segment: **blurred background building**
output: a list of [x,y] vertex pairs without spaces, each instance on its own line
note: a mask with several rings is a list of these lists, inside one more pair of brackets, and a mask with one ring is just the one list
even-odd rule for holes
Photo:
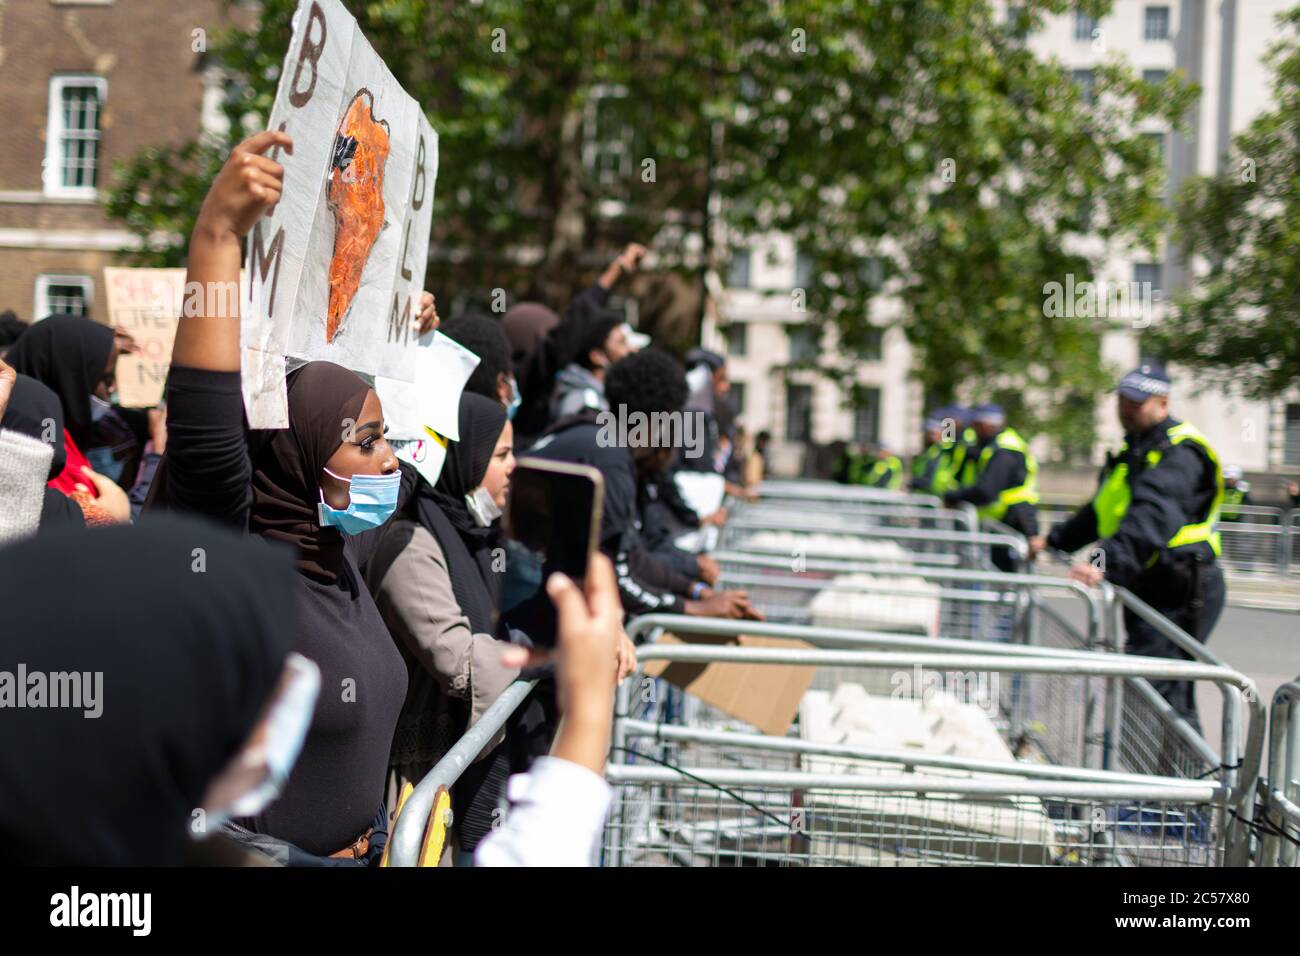
[[[788,475],[810,471],[810,445],[834,441],[879,442],[905,454],[920,450],[921,394],[908,375],[912,359],[906,338],[896,329],[882,329],[879,351],[862,362],[858,376],[860,403],[853,406],[843,385],[805,371],[786,373],[783,367],[817,349],[833,355],[834,340],[814,343],[807,330],[808,315],[792,308],[792,291],[811,281],[793,244],[777,235],[745,242],[732,256],[716,316],[705,319],[704,344],[729,354],[737,402],[750,431],[771,430],[773,468]],[[1288,0],[1185,0],[1163,3],[1116,0],[1112,14],[1098,20],[1077,11],[1048,19],[1042,30],[1024,40],[1040,57],[1058,59],[1083,86],[1091,86],[1096,68],[1112,57],[1123,57],[1149,81],[1159,81],[1176,69],[1201,87],[1201,96],[1182,134],[1155,125],[1143,132],[1159,142],[1166,161],[1171,196],[1188,177],[1216,172],[1232,141],[1271,100],[1271,79],[1263,59],[1273,38],[1274,17],[1292,5]],[[1198,394],[1195,379],[1174,369],[1173,409],[1178,417],[1194,421],[1209,437],[1223,459],[1254,473],[1300,474],[1300,395],[1287,395],[1270,402],[1248,401],[1213,389]],[[1157,300],[1148,321],[1162,321],[1165,295],[1190,281],[1196,268],[1168,253],[1154,260],[1147,254],[1110,256],[1097,276],[1111,283],[1148,283]],[[1123,371],[1142,358],[1141,318],[1132,329],[1106,334],[1103,357]],[[1099,441],[1092,456],[1095,465],[1121,440],[1112,396],[1104,396],[1096,409]],[[1046,480],[1064,495],[1091,489],[1092,471],[1071,469],[1054,474]],[[874,312],[885,325],[895,307],[883,292]],[[1052,451],[1041,441],[1035,449],[1048,459]],[[976,396],[981,383],[969,383]]]
[[221,0],[10,0],[0,6],[0,100],[5,106],[6,130],[0,141],[0,302],[26,320],[65,311],[107,321],[101,286],[104,266],[118,264],[115,254],[138,243],[134,236],[106,218],[103,205],[115,162],[130,160],[140,149],[190,140],[200,131],[205,103],[221,93],[203,64],[208,32],[225,22]]

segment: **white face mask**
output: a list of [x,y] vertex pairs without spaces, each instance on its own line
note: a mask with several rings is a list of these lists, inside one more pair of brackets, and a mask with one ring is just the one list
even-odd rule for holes
[[[319,668],[314,662],[297,653],[289,653],[274,697],[267,704],[249,742],[227,766],[209,788],[205,801],[216,805],[205,806],[206,833],[216,832],[223,822],[234,817],[250,817],[259,813],[279,796],[300,752],[312,720],[321,682]],[[232,797],[228,791],[236,787],[241,791]],[[222,786],[223,781],[232,781],[226,788]]]
[[479,486],[475,491],[465,496],[466,505],[476,524],[480,527],[488,527],[497,519],[501,517],[503,513],[483,486]]

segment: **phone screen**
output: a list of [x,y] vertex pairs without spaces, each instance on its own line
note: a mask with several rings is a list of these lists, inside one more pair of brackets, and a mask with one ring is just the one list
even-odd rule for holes
[[599,472],[589,467],[524,457],[511,475],[510,505],[507,526],[508,534],[537,560],[546,574],[559,571],[581,584],[585,579],[589,557],[598,539],[603,493],[603,480]]

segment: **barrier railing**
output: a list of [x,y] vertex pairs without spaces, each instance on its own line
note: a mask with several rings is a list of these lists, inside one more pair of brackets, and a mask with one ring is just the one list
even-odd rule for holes
[[421,846],[440,786],[451,788],[482,750],[505,725],[508,719],[527,697],[537,681],[517,680],[506,689],[418,784],[403,805],[390,837],[389,850],[389,864],[396,867],[412,867],[417,865]]
[[1274,694],[1269,722],[1269,756],[1266,780],[1261,788],[1265,797],[1265,813],[1262,830],[1260,861],[1263,865],[1295,867],[1300,861],[1300,680],[1283,684]]
[[752,553],[781,554],[793,558],[833,557],[890,562],[900,565],[931,565],[977,569],[989,567],[991,548],[1004,547],[1022,563],[1028,555],[1024,537],[989,533],[871,525],[854,525],[850,519],[831,514],[825,522],[818,522],[808,514],[751,518],[742,509],[726,523],[720,539],[720,548],[724,550],[742,550]]
[[[621,694],[610,777],[617,799],[605,839],[606,863],[652,863],[820,865],[869,862],[1036,864],[1154,863],[1187,865],[1244,862],[1249,842],[1238,832],[1242,804],[1251,798],[1261,743],[1262,705],[1252,712],[1239,785],[1065,766],[1049,766],[867,748],[715,730],[700,726],[671,727],[640,719],[628,709],[632,694]],[[1164,678],[1214,681],[1226,696],[1239,695],[1250,681],[1229,669],[1191,662],[949,641],[963,651],[797,650],[654,644],[642,648],[641,662],[736,663],[813,667],[842,679],[846,670],[951,671],[958,669],[1003,675],[1022,700],[1028,696],[1025,683],[1041,676],[1085,680]],[[634,621],[637,632],[670,623],[674,633],[752,633],[754,624],[682,618]],[[897,647],[899,635],[859,639]],[[890,775],[890,766],[902,766],[907,773]]]
[[[1235,570],[1277,574],[1300,574],[1300,510],[1248,505],[1225,509],[1218,524],[1222,549],[1218,559],[1223,566]],[[1046,534],[1051,528],[1069,518],[1075,511],[1057,506],[1040,506],[1037,512],[1042,533]]]
[[[1008,676],[996,693],[997,729],[1021,759],[990,767],[988,761],[851,746],[734,731],[735,722],[669,685],[657,720],[630,712],[621,693],[609,777],[616,790],[616,808],[606,832],[605,861],[813,864],[865,862],[984,863],[1247,863],[1253,830],[1262,833],[1262,857],[1295,864],[1298,755],[1293,689],[1281,718],[1275,700],[1268,781],[1259,781],[1264,709],[1250,682],[1136,596],[1105,584],[1093,590],[1057,577],[992,572],[984,565],[991,546],[1006,546],[1023,558],[1027,549],[1020,535],[935,527],[953,512],[936,508],[938,499],[820,483],[765,484],[764,493],[789,505],[785,516],[740,503],[733,512],[727,550],[716,552],[727,586],[743,587],[769,616],[769,623],[649,616],[629,623],[629,634],[645,636],[662,627],[679,634],[794,638],[812,646],[808,651],[685,645],[642,647],[641,662],[738,663],[817,667],[811,689],[826,692],[854,677],[865,680],[886,670],[973,668]],[[514,683],[408,797],[392,837],[392,865],[414,865],[439,786],[451,786],[527,695],[532,684]],[[1223,694],[1222,757],[1155,692],[1150,680],[1212,680]],[[807,548],[796,555],[752,544],[754,531],[846,535],[845,520],[823,529],[826,515],[856,520],[847,535],[897,547],[912,564],[902,564],[892,555],[854,557]],[[1121,657],[1124,610],[1144,618],[1186,653],[1190,661]],[[689,746],[690,766],[643,766],[655,754],[630,752],[648,738],[676,753]],[[887,602],[912,606],[911,617],[927,625],[901,634],[898,620],[869,620]],[[640,841],[642,822],[675,819],[671,840]],[[1289,558],[1296,511],[1281,526],[1282,553]],[[1265,795],[1265,820],[1253,821],[1256,788]],[[807,827],[793,830],[781,812],[802,812]],[[1038,829],[1024,839],[1025,812]],[[983,821],[971,833],[971,813]]]

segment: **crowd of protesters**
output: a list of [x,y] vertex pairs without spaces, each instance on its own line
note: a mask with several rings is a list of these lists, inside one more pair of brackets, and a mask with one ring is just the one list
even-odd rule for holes
[[[628,327],[607,302],[617,283],[636,270],[646,249],[633,244],[562,311],[522,302],[502,316],[467,312],[440,323],[429,293],[415,321],[422,333],[437,327],[480,358],[459,400],[459,433],[434,484],[395,457],[377,393],[356,373],[328,362],[307,362],[287,376],[288,428],[265,432],[247,428],[241,386],[238,302],[217,302],[179,320],[163,405],[150,411],[119,408],[113,401],[116,359],[136,347],[128,335],[77,315],[0,326],[0,579],[18,600],[6,619],[5,668],[19,661],[27,674],[102,674],[102,714],[32,703],[31,686],[8,687],[25,699],[0,722],[0,775],[13,783],[0,807],[1,854],[21,863],[112,864],[211,862],[321,866],[379,865],[402,798],[520,674],[541,678],[530,696],[451,790],[455,824],[443,865],[584,863],[592,858],[610,796],[603,774],[615,686],[635,668],[636,651],[622,629],[627,615],[653,611],[759,620],[746,594],[721,589],[704,532],[728,520],[723,506],[697,512],[682,493],[682,473],[709,473],[730,494],[750,497],[764,470],[764,440],[743,457],[722,356],[695,349],[684,365]],[[598,552],[582,585],[540,567],[501,531],[517,456],[523,454],[596,467],[606,481]],[[188,247],[188,289],[239,281],[244,236],[281,195],[284,169],[267,154],[292,145],[286,133],[267,131],[237,146],[209,188]],[[702,442],[690,450],[660,439],[631,444],[606,441],[601,416],[615,412],[698,417]],[[497,825],[512,773],[530,777],[503,825]]]

